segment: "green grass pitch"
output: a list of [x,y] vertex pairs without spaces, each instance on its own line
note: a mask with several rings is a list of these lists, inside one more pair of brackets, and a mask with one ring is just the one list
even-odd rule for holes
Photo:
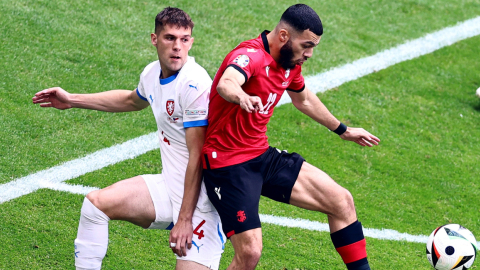
[[[0,185],[156,130],[156,125],[150,109],[135,113],[117,114],[78,110],[61,111],[41,108],[30,103],[35,92],[57,85],[75,93],[91,93],[113,89],[135,89],[143,67],[157,57],[149,41],[155,15],[167,5],[182,8],[191,15],[196,25],[194,29],[195,42],[191,54],[213,76],[225,55],[241,41],[256,37],[265,29],[272,29],[286,8],[298,1],[142,1],[100,0],[63,1],[0,0],[0,78]],[[369,130],[382,140],[380,147],[366,148],[344,141],[300,113],[290,104],[278,107],[268,127],[269,142],[273,146],[302,154],[309,162],[325,171],[353,194],[360,220],[366,228],[385,228],[416,235],[428,235],[435,227],[448,223],[460,223],[480,238],[480,208],[477,200],[480,195],[480,101],[474,94],[480,83],[480,37],[476,36],[413,60],[404,62],[318,95],[327,107],[343,122]],[[325,1],[304,1],[318,11],[326,30],[312,58],[303,66],[305,75],[313,75],[350,62],[480,15],[480,2],[472,0]],[[31,194],[0,204],[0,269],[74,269],[73,245],[83,196],[43,189]],[[345,269],[330,240],[328,233],[263,224],[264,251],[257,269]],[[112,221],[110,228],[110,243],[103,269],[174,269],[174,256],[168,247],[168,232],[144,230],[124,222]],[[373,269],[431,270],[426,258],[424,244],[367,238],[369,259]],[[84,175],[67,182],[88,186],[105,187],[119,180],[146,173],[158,173],[161,169],[159,151],[155,150],[141,156]],[[326,222],[326,216],[262,199],[260,213]],[[233,249],[228,242],[220,268],[225,269],[233,257]],[[471,269],[480,269],[477,261]]]

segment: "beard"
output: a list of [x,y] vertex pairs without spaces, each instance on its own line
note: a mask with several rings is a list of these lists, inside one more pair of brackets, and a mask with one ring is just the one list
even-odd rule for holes
[[280,50],[280,55],[279,64],[285,69],[291,69],[295,68],[296,64],[297,63],[293,60],[294,56],[294,53],[292,47],[292,43],[291,39],[289,39],[286,44],[283,45]]

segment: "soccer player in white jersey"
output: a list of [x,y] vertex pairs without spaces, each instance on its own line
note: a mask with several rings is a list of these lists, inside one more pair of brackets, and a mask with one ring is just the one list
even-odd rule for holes
[[108,223],[111,219],[128,221],[143,228],[156,229],[171,229],[169,240],[170,246],[177,257],[176,269],[218,269],[220,259],[226,239],[221,228],[220,218],[208,199],[202,180],[202,167],[200,155],[204,141],[207,121],[209,94],[212,81],[208,74],[188,53],[193,43],[192,30],[194,25],[188,14],[177,8],[168,7],[157,15],[155,21],[155,33],[151,34],[151,42],[156,47],[159,60],[148,65],[141,74],[138,87],[135,91],[123,90],[115,90],[93,94],[71,94],[58,87],[46,89],[35,94],[33,101],[43,107],[54,107],[58,109],[80,108],[114,112],[136,111],[151,106],[157,123],[163,169],[162,174],[138,176],[118,182],[106,188],[89,193],[84,199],[75,246],[75,264],[78,269],[100,269],[108,244]]

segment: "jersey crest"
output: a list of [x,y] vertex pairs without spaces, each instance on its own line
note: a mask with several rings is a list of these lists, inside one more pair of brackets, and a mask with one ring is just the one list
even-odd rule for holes
[[173,116],[172,115],[174,111],[175,104],[173,99],[169,99],[168,101],[167,99],[166,106],[166,111],[169,116]]

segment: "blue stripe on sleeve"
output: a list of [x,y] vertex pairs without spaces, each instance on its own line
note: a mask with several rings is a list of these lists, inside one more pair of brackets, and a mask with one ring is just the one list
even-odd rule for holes
[[139,93],[138,88],[136,90],[138,96],[143,100],[147,101],[148,103],[148,100]]
[[208,120],[206,119],[202,120],[188,122],[184,122],[183,124],[184,128],[195,127],[207,126],[208,124]]

